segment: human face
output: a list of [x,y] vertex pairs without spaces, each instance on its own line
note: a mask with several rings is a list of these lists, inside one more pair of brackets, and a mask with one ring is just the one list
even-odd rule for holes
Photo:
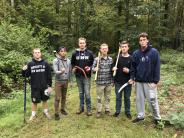
[[108,50],[108,46],[101,46],[100,51],[103,56],[107,56]]
[[41,53],[40,49],[34,49],[33,52],[33,56],[35,60],[40,60],[41,58]]
[[79,47],[82,51],[83,50],[86,48],[86,44],[85,40],[79,40]]
[[59,55],[64,58],[66,56],[67,52],[66,53],[65,49],[61,49],[59,52]]
[[120,48],[121,47],[122,54],[127,54],[129,49],[129,48],[128,44],[121,44]]
[[145,49],[147,47],[149,40],[148,41],[147,37],[140,37],[139,39],[139,43],[142,49]]

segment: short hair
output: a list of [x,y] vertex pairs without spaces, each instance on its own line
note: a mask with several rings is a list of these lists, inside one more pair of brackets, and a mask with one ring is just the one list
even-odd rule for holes
[[147,33],[145,32],[143,32],[139,34],[138,39],[140,39],[140,37],[147,37],[145,38],[149,39],[149,37]]
[[108,44],[104,43],[103,42],[100,46],[101,49],[103,46],[107,46],[108,48]]
[[59,53],[63,48],[64,51],[68,51],[67,50],[65,46],[61,46],[57,49],[57,53]]
[[125,40],[120,42],[120,46],[124,44],[127,44],[129,48],[129,46],[130,46],[128,41]]
[[79,43],[80,40],[84,40],[86,43],[86,38],[82,37],[81,36],[78,40]]
[[41,53],[41,49],[39,48],[33,48],[32,51],[33,54],[34,52],[34,50],[40,50]]

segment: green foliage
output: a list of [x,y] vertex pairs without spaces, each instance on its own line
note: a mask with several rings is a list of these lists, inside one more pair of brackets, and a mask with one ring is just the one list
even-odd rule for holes
[[0,25],[0,44],[1,42],[0,49],[0,55],[1,53],[0,60],[0,87],[1,91],[0,95],[2,95],[4,91],[5,92],[11,92],[13,88],[17,87],[21,87],[17,84],[21,84],[22,81],[20,73],[21,73],[21,69],[24,64],[29,58],[27,58],[31,56],[31,52],[34,47],[39,47],[43,49],[44,49],[44,44],[42,47],[40,44],[40,39],[32,36],[33,32],[33,30],[28,26],[20,27],[16,25],[11,24],[7,22],[2,22]]
[[[176,128],[180,129],[184,129],[184,111],[180,112],[176,112],[171,114],[168,119],[170,123],[171,124],[175,126]],[[184,104],[183,105],[184,107]]]

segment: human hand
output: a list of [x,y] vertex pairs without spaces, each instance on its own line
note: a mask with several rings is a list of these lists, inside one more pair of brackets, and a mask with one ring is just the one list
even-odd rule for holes
[[134,84],[135,82],[135,81],[131,79],[127,82],[130,84]]
[[61,68],[61,74],[65,72],[65,68]]
[[76,68],[73,68],[72,71],[74,74],[76,72]]
[[23,66],[22,70],[27,70],[28,66],[26,65],[24,66]]
[[98,68],[96,67],[93,69],[96,73],[98,70]]
[[129,73],[129,69],[126,67],[124,67],[123,70],[123,72],[128,74]]
[[52,91],[52,87],[48,87],[48,92],[51,93]]
[[116,71],[118,68],[117,67],[113,67],[112,70],[112,71]]
[[91,70],[89,66],[87,66],[84,68],[86,72],[89,72]]

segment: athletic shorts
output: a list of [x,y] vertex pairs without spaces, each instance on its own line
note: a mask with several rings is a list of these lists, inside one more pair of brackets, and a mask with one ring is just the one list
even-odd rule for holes
[[42,90],[34,88],[32,88],[31,91],[31,99],[33,103],[40,103],[42,101],[47,101],[49,98],[49,96],[46,96],[44,93],[44,89]]

